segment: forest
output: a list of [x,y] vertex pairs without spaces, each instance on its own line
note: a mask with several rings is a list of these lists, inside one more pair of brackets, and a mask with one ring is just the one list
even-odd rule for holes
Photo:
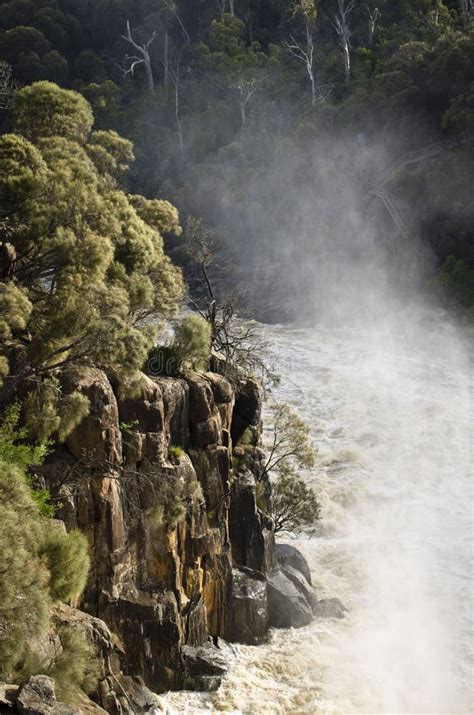
[[[81,92],[93,109],[96,130],[114,130],[134,144],[135,159],[125,178],[130,191],[174,202],[182,216],[193,215],[224,236],[228,253],[246,275],[254,263],[254,277],[265,270],[267,283],[275,280],[271,268],[289,241],[296,246],[300,237],[287,239],[296,228],[289,223],[286,203],[324,195],[326,167],[351,175],[369,197],[387,191],[390,205],[380,208],[380,197],[366,202],[370,216],[394,210],[394,234],[419,234],[435,255],[433,286],[468,313],[472,302],[472,221],[471,206],[474,45],[471,0],[401,0],[381,2],[262,0],[211,1],[125,0],[30,2],[17,0],[0,4],[0,53],[3,63],[3,103],[8,105],[9,87],[44,80]],[[258,266],[258,243],[271,245],[265,267]],[[8,110],[1,113],[5,132],[10,122]],[[421,161],[402,162],[413,153],[421,155]],[[252,281],[243,276],[243,292],[250,290]],[[289,180],[297,185],[295,193],[284,189]],[[265,296],[257,295],[252,302],[265,305]],[[394,171],[379,184],[389,165]],[[242,246],[248,260],[241,266]],[[275,194],[283,199],[274,207]],[[317,211],[313,222],[322,221]]]

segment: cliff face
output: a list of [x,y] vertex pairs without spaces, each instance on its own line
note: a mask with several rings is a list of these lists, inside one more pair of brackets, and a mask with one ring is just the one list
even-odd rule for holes
[[[125,675],[142,677],[149,688],[156,691],[194,685],[188,665],[194,649],[208,642],[210,636],[255,643],[265,638],[268,624],[267,596],[265,575],[275,567],[274,540],[256,504],[255,476],[261,469],[258,442],[261,402],[256,383],[245,378],[236,390],[218,373],[190,374],[185,379],[144,377],[141,392],[134,398],[120,399],[104,373],[95,369],[71,369],[63,377],[63,389],[67,392],[77,388],[89,398],[92,409],[63,446],[49,457],[42,475],[61,505],[58,515],[70,528],[79,527],[89,538],[92,568],[80,609],[103,620],[120,639],[120,667]],[[245,432],[248,447],[232,450]]]

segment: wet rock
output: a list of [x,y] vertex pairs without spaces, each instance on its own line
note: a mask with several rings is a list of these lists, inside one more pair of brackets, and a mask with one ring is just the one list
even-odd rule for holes
[[313,612],[311,606],[303,595],[286,575],[280,570],[276,570],[269,574],[267,578],[268,607],[269,617],[269,625],[278,628],[302,627],[310,623],[313,618]]
[[317,602],[316,615],[321,618],[331,618],[340,619],[344,618],[347,611],[347,609],[341,601],[335,597],[331,599],[323,599]]
[[306,560],[299,550],[293,546],[288,544],[276,544],[276,555],[278,562],[281,567],[290,566],[300,572],[305,578],[309,585],[312,584],[310,568]]
[[242,570],[233,569],[232,597],[227,627],[227,639],[232,642],[238,642],[252,645],[256,645],[265,641],[267,636],[268,624],[267,586],[265,577],[260,573],[242,567]]
[[315,590],[309,584],[304,576],[298,571],[291,566],[286,566],[281,569],[284,574],[293,584],[305,599],[310,606],[314,614],[316,614],[318,607],[318,602]]
[[185,674],[185,687],[189,689],[196,690],[212,691],[217,689],[228,670],[229,660],[229,650],[222,641],[218,641],[218,647],[210,642],[202,646],[198,647],[185,646],[182,650]]

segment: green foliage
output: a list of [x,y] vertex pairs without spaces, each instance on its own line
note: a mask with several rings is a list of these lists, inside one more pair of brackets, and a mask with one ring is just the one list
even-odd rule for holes
[[268,454],[264,469],[265,475],[276,469],[288,468],[293,464],[303,468],[310,468],[314,465],[316,452],[310,441],[309,427],[287,403],[276,403],[271,406],[272,414],[272,424],[267,428],[268,436],[266,443]]
[[174,339],[167,344],[153,348],[149,355],[145,370],[151,374],[177,375],[189,369],[194,370],[206,370],[208,365],[211,347],[211,329],[208,323],[201,317],[193,314],[174,324]]
[[50,595],[53,601],[60,601],[67,602],[81,594],[85,586],[90,564],[87,539],[80,531],[74,530],[68,533],[59,528],[54,528],[49,530],[40,544],[39,555],[45,558],[50,577],[49,582]]
[[298,475],[290,469],[282,467],[272,487],[272,494],[271,505],[268,512],[273,521],[273,529],[275,533],[282,531],[297,533],[312,526],[320,517],[320,507],[314,490]]
[[[27,470],[43,461],[47,451],[47,444],[32,445],[27,442],[28,430],[19,426],[21,407],[19,403],[14,403],[4,410],[0,423],[0,678],[20,681],[28,675],[44,671],[45,665],[34,652],[34,641],[43,634],[48,625],[53,602],[80,595],[86,581],[89,565],[87,542],[84,536],[78,532],[67,533],[54,526],[48,518],[54,514],[54,509],[49,502],[49,492],[44,489],[31,489]],[[73,659],[75,655],[65,648],[63,658]]]
[[[62,441],[84,413],[84,399],[75,394],[59,400],[55,378],[47,375],[67,363],[93,364],[131,378],[143,363],[156,335],[159,320],[175,316],[184,290],[181,273],[165,254],[159,226],[169,231],[179,231],[177,212],[169,203],[142,199],[134,195],[130,201],[117,184],[117,178],[133,159],[131,144],[112,131],[91,131],[93,118],[89,104],[80,94],[62,89],[48,82],[38,82],[17,92],[13,109],[14,134],[0,136],[0,192],[9,218],[0,218],[0,231],[7,241],[1,260],[0,305],[3,309],[0,325],[0,368],[7,375],[13,354],[16,371],[6,379],[2,399],[37,370],[46,378],[31,384],[27,408],[27,422],[41,440],[53,433]],[[183,336],[192,352],[200,349],[184,326]],[[16,262],[17,255],[27,257]]]
[[30,641],[41,634],[47,626],[50,604],[48,585],[49,576],[47,568],[38,554],[38,544],[42,537],[43,526],[39,512],[31,497],[30,491],[26,483],[24,472],[10,463],[1,461],[0,466],[0,672],[4,678],[19,669],[27,655]]
[[178,460],[185,455],[185,453],[184,449],[179,446],[171,445],[168,448],[168,457],[171,458]]
[[57,698],[64,702],[74,704],[77,699],[77,688],[88,694],[92,692],[96,686],[99,675],[99,662],[95,648],[87,639],[82,632],[69,626],[63,626],[58,632],[61,648],[47,669],[47,674],[55,680],[55,687]]
[[29,435],[27,427],[20,427],[21,404],[16,402],[6,408],[0,417],[0,463],[7,464],[19,469],[24,475],[25,483],[30,486],[30,494],[40,513],[46,517],[54,517],[55,509],[50,502],[50,492],[46,489],[38,489],[31,487],[31,481],[28,474],[29,467],[41,465],[48,452],[49,446],[46,442],[32,444],[28,441]]
[[92,128],[93,122],[92,110],[86,100],[78,93],[71,91],[64,91],[54,84],[46,81],[40,81],[19,91],[15,97],[13,109],[13,122],[16,133],[23,136],[32,141],[47,137],[61,137],[80,144],[85,142]]

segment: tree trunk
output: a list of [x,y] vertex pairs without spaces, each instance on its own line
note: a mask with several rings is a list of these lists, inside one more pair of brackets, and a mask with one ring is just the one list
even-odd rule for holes
[[184,142],[183,137],[182,126],[180,116],[179,90],[179,69],[178,67],[175,83],[175,114],[177,130],[179,147],[180,153],[182,154],[184,150]]
[[241,122],[242,126],[244,126],[246,122],[246,101],[244,100],[245,101],[241,101],[240,105],[241,115]]
[[154,92],[154,80],[152,71],[149,57],[148,57],[145,62],[146,71],[147,77],[147,82],[149,91],[152,95]]
[[168,31],[166,28],[164,38],[164,85],[167,90],[169,83],[169,40]]
[[346,41],[343,47],[344,56],[345,70],[345,79],[348,83],[351,79],[351,67],[350,50],[349,46],[347,42]]

